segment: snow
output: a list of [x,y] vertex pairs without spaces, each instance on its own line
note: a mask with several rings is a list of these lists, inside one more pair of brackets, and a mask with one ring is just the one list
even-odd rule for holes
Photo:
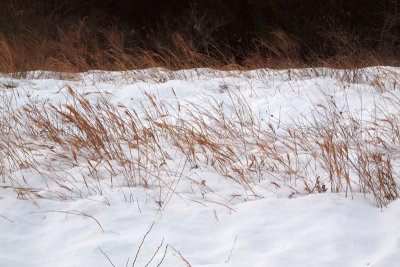
[[[272,178],[267,177],[253,185],[257,196],[205,166],[194,167],[181,164],[178,153],[170,153],[173,157],[171,168],[196,181],[205,183],[211,190],[203,192],[187,180],[178,181],[177,194],[161,192],[159,188],[127,187],[122,184],[113,187],[105,180],[102,194],[94,194],[78,198],[62,199],[55,197],[56,188],[46,189],[39,174],[28,173],[31,187],[42,188],[45,198],[39,198],[34,201],[18,198],[7,182],[0,179],[0,266],[131,266],[137,254],[135,266],[156,266],[188,266],[185,260],[193,266],[397,266],[400,261],[400,200],[396,199],[383,208],[377,208],[372,195],[354,192],[346,196],[345,192],[314,194],[293,194],[293,189],[301,185],[279,183],[279,188],[271,184]],[[395,115],[397,111],[390,99],[400,96],[399,86],[393,82],[400,69],[387,67],[375,67],[352,72],[325,69],[305,70],[257,70],[246,72],[226,72],[207,69],[184,70],[176,72],[154,69],[129,72],[104,72],[96,71],[80,74],[73,79],[65,79],[65,75],[55,73],[33,72],[25,78],[13,78],[5,74],[0,77],[1,90],[12,102],[12,108],[19,108],[26,104],[68,103],[69,99],[67,85],[93,101],[102,95],[108,96],[111,102],[140,110],[141,104],[147,101],[144,92],[156,95],[159,99],[176,107],[177,99],[184,106],[201,105],[211,99],[229,107],[235,95],[245,100],[260,121],[271,124],[279,131],[281,125],[293,125],[307,122],[319,109],[316,104],[328,106],[331,99],[346,118],[350,116],[367,120],[384,112],[374,107],[384,106]],[[374,80],[383,76],[385,85],[394,89],[380,92],[378,86],[373,86]],[[78,188],[80,173],[77,166],[68,170],[77,180]],[[349,78],[349,82],[343,82],[345,76]],[[176,177],[168,177],[172,183]],[[157,203],[163,199],[162,207]],[[160,245],[159,252],[152,258]]]

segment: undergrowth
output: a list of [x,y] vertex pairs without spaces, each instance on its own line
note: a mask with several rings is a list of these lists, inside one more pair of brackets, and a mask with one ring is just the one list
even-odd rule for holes
[[206,38],[200,43],[187,35],[169,30],[161,40],[156,38],[151,42],[152,46],[130,45],[126,39],[127,33],[115,26],[96,28],[82,20],[59,29],[54,34],[47,34],[26,26],[17,33],[0,34],[0,72],[9,73],[17,77],[24,77],[28,71],[51,71],[67,73],[75,73],[96,70],[122,71],[161,67],[171,70],[194,68],[210,68],[224,70],[244,70],[264,68],[280,69],[312,67],[322,67],[348,69],[380,65],[398,65],[397,53],[385,53],[379,50],[372,50],[364,47],[361,41],[351,34],[331,31],[326,33],[332,45],[336,50],[330,53],[308,50],[280,29],[270,33],[270,39],[254,39],[249,47],[237,54],[228,44],[224,45],[218,44]]

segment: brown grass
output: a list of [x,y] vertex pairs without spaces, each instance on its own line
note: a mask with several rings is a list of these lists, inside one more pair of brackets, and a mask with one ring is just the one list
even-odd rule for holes
[[239,55],[234,54],[232,49],[226,46],[221,47],[211,42],[197,44],[187,37],[175,32],[166,33],[165,40],[154,40],[150,46],[130,45],[125,39],[126,33],[116,27],[96,29],[89,25],[84,21],[59,29],[56,34],[46,34],[27,27],[15,34],[4,35],[0,33],[0,72],[9,73],[21,76],[27,71],[37,70],[70,73],[82,72],[92,70],[129,70],[161,67],[173,70],[202,67],[230,70],[234,69],[243,70],[265,68],[279,69],[313,67],[351,68],[381,65],[398,65],[399,61],[393,56],[389,57],[384,53],[363,48],[362,43],[350,35],[338,32],[330,32],[326,34],[328,38],[337,49],[334,54],[324,54],[324,52],[307,50],[282,31],[271,32],[271,40],[260,39],[254,40],[253,45],[245,50]]
[[[20,199],[56,196],[65,199],[103,193],[106,179],[107,186],[156,187],[161,188],[157,201],[162,210],[172,195],[179,195],[176,189],[181,179],[189,179],[202,193],[214,191],[206,183],[183,175],[185,168],[209,167],[221,176],[238,184],[252,197],[259,197],[254,187],[257,182],[267,179],[276,187],[290,186],[295,194],[334,192],[352,194],[355,190],[374,194],[377,205],[382,207],[398,197],[398,175],[393,167],[397,151],[393,149],[400,140],[400,121],[383,107],[376,107],[382,115],[373,115],[369,121],[349,116],[343,119],[343,113],[332,100],[323,105],[316,102],[314,117],[306,119],[303,124],[277,127],[274,123],[265,124],[258,120],[243,96],[222,88],[230,93],[230,105],[222,105],[213,99],[208,99],[201,105],[179,101],[173,106],[146,92],[147,100],[140,111],[112,104],[106,95],[102,95],[96,103],[89,101],[88,96],[79,94],[69,86],[69,103],[61,105],[47,103],[42,106],[32,103],[17,111],[12,106],[12,99],[19,96],[2,93],[0,128],[0,174],[6,188],[12,188]],[[151,48],[128,47],[122,31],[118,28],[94,29],[83,21],[60,30],[55,36],[46,35],[29,28],[18,34],[5,36],[0,33],[0,71],[18,77],[26,76],[28,70],[57,71],[61,79],[69,78],[68,73],[96,70],[126,70],[162,67],[171,70],[201,67],[224,70],[244,70],[260,68],[302,68],[283,72],[288,80],[305,79],[322,76],[336,78],[344,86],[366,80],[361,66],[386,65],[398,65],[397,59],[381,56],[377,52],[364,49],[360,41],[343,33],[332,32],[326,35],[337,44],[336,54],[322,57],[312,51],[303,52],[297,43],[282,31],[273,32],[271,40],[255,40],[252,49],[243,54],[241,60],[212,43],[204,44],[207,48],[205,53],[190,40],[177,33],[170,33],[168,46],[156,41]],[[122,75],[126,82],[141,80],[161,83],[171,79],[186,79],[189,74],[153,69],[151,71]],[[368,82],[380,93],[390,94],[400,82],[397,74],[387,70],[376,75],[376,79]],[[47,187],[55,183],[60,190],[51,192],[33,186],[26,178],[32,172],[42,176]],[[69,171],[77,167],[83,182],[81,186]],[[394,95],[388,102],[400,112],[399,99]],[[211,70],[213,76],[226,75],[218,71]],[[179,163],[174,162],[171,152],[178,156]],[[311,68],[305,67],[328,67],[342,70]],[[264,69],[259,75],[268,75],[269,69]],[[301,183],[304,189],[299,191],[296,183]],[[3,85],[12,90],[13,85]],[[39,72],[39,77],[47,72]]]
[[[147,101],[143,102],[140,110],[112,104],[106,95],[100,96],[96,102],[89,101],[87,94],[78,94],[73,88],[68,87],[69,103],[56,105],[49,103],[39,105],[32,103],[17,112],[9,107],[7,111],[2,113],[0,143],[2,180],[22,198],[48,197],[54,194],[60,198],[81,197],[103,193],[106,187],[128,187],[159,188],[159,195],[156,200],[161,211],[173,195],[181,196],[176,186],[183,180],[188,181],[203,194],[213,192],[205,180],[200,181],[184,175],[184,170],[202,167],[208,168],[243,188],[243,194],[255,198],[260,197],[255,187],[260,181],[267,180],[276,188],[291,187],[294,195],[330,192],[336,193],[345,192],[347,196],[357,192],[374,195],[376,204],[381,207],[399,197],[399,172],[393,166],[397,164],[398,146],[400,139],[400,121],[394,114],[400,111],[400,100],[391,92],[400,81],[394,72],[382,70],[370,84],[379,94],[395,111],[389,112],[385,106],[375,106],[377,111],[368,118],[354,117],[348,110],[339,109],[329,95],[325,104],[316,103],[313,117],[304,119],[301,123],[286,125],[277,121],[263,122],[258,119],[243,96],[225,88],[230,96],[230,103],[221,104],[216,100],[208,98],[200,105],[177,100],[173,106],[146,92]],[[361,81],[365,75],[362,70],[348,72],[331,70],[326,75],[334,75],[342,82],[344,91],[349,82]],[[23,176],[27,171],[37,173],[43,177],[45,184],[58,186],[59,190],[53,193],[33,186]],[[317,69],[293,71],[287,79],[297,79],[320,75]],[[70,174],[71,169],[79,170],[83,184],[79,185],[79,178]],[[128,201],[133,196],[125,196]]]
[[19,74],[27,71],[42,70],[72,73],[93,70],[125,70],[162,67],[173,69],[179,69],[197,67],[203,67],[222,68],[231,64],[231,59],[224,57],[223,53],[214,47],[212,56],[199,52],[194,44],[189,40],[184,40],[180,34],[175,33],[170,36],[170,47],[165,47],[155,43],[152,51],[140,48],[126,47],[123,32],[114,27],[99,30],[88,27],[83,21],[66,29],[60,29],[56,37],[52,37],[41,34],[27,27],[22,33],[6,37],[0,34],[0,72]]

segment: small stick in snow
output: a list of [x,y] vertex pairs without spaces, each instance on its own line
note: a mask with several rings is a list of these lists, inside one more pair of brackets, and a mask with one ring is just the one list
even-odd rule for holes
[[141,208],[140,207],[138,198],[136,198],[137,205],[140,213],[141,215]]
[[12,223],[16,223],[15,222],[2,215],[0,215],[0,217]]
[[190,263],[186,259],[180,252],[181,251],[179,251],[173,247],[174,246],[169,245],[177,254],[178,252],[179,257],[187,266],[188,267],[192,267]]
[[165,258],[167,250],[169,246],[169,244],[167,244],[165,248],[163,256],[159,263],[158,263],[157,267],[159,267],[161,265]]
[[61,211],[54,210],[49,210],[51,211],[32,212],[30,212],[30,214],[43,213],[61,213],[66,214],[66,219],[69,214],[76,215],[77,215],[89,218],[95,221],[98,225],[103,233],[104,233],[104,230],[102,226],[98,220],[94,217],[93,216],[83,212],[81,212],[77,210],[65,210],[67,211],[59,210]]
[[153,227],[155,222],[153,221],[152,225],[151,226],[146,233],[143,238],[135,256],[132,266],[133,267],[135,266],[135,263],[137,259],[138,255],[145,240],[148,234],[149,234]]
[[229,262],[233,251],[236,243],[237,236],[236,234],[233,246],[229,254],[229,255],[228,259],[224,262],[227,263]]
[[103,250],[99,247],[98,248],[103,255],[107,258],[111,265],[115,267],[115,266],[111,260]]
[[157,250],[156,250],[151,258],[145,266],[146,267],[150,264],[156,255],[158,254],[159,250],[162,246],[164,242],[164,238],[163,238],[161,243],[158,247]]

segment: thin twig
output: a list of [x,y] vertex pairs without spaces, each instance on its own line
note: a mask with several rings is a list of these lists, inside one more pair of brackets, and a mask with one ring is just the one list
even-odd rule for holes
[[144,236],[138,249],[133,262],[132,267],[134,267],[139,253],[144,242],[148,234],[149,234],[153,227],[155,222],[153,220],[153,222],[151,226],[148,230]]
[[99,247],[98,248],[101,252],[108,260],[113,267],[116,267],[112,262],[111,260],[103,250]]
[[180,252],[181,251],[179,251],[173,247],[174,246],[168,245],[177,253],[178,253],[179,256],[182,261],[186,263],[185,264],[188,266],[186,267],[191,267],[191,265],[186,259]]
[[12,223],[16,223],[15,222],[2,215],[0,215],[1,218],[3,218],[8,221]]
[[136,200],[138,208],[139,210],[140,215],[141,213],[141,209],[139,203],[138,198],[136,198],[137,202]]
[[161,265],[165,258],[167,250],[170,245],[168,243],[165,248],[164,253],[162,258],[158,264],[157,267],[159,267]]
[[233,246],[231,250],[230,251],[228,258],[225,262],[226,263],[228,263],[229,262],[233,251],[236,243],[237,236],[236,234]]
[[66,216],[70,214],[75,215],[77,215],[90,218],[96,222],[99,226],[100,227],[102,232],[104,233],[104,230],[100,223],[97,219],[90,215],[86,213],[81,212],[76,210],[66,211],[56,211],[51,210],[51,211],[33,212],[31,212],[31,214],[40,213],[62,213],[66,214]]
[[146,267],[150,264],[156,255],[159,251],[159,250],[162,246],[164,241],[164,239],[163,237],[161,244],[160,244],[155,252],[151,258],[145,266]]

